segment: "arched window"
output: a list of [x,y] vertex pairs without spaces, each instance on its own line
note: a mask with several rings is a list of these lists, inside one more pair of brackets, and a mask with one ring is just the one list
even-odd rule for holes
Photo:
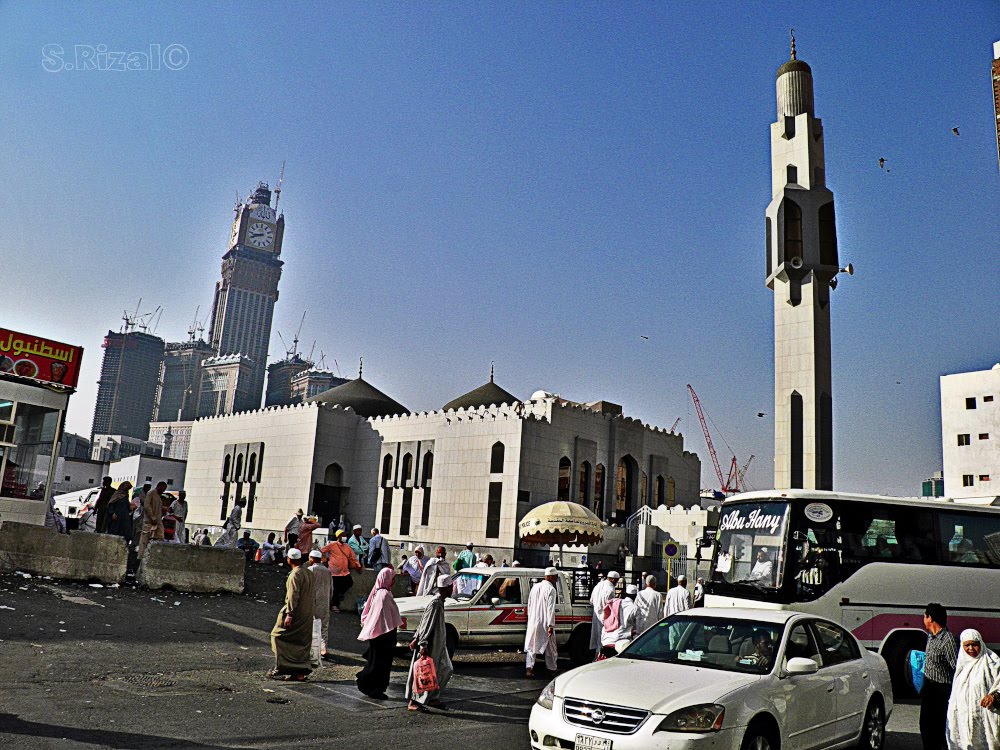
[[429,452],[424,455],[421,482],[423,489],[423,499],[421,513],[421,525],[426,526],[429,524],[430,507],[431,499],[431,484],[433,469],[433,454]]
[[588,461],[584,461],[580,466],[579,475],[579,482],[577,502],[590,508],[590,501],[591,497],[590,492],[592,473],[592,469],[591,465]]
[[324,484],[337,487],[342,486],[343,482],[343,471],[339,464],[333,463],[326,467],[324,474]]
[[243,475],[243,456],[241,455],[237,457],[235,467],[235,476],[237,481],[239,482]]
[[406,486],[406,483],[410,481],[413,467],[413,457],[411,453],[407,453],[403,455],[402,464],[402,475],[400,479],[402,486]]
[[424,454],[421,480],[421,484],[424,488],[429,487],[432,479],[433,465],[433,453],[429,452]]
[[786,198],[783,202],[784,224],[784,253],[783,262],[787,263],[794,257],[802,258],[802,210],[794,201]]
[[382,466],[381,483],[383,486],[387,483],[391,481],[392,475],[392,456],[388,454],[383,458]]
[[593,510],[596,515],[603,520],[604,516],[604,496],[605,474],[605,468],[603,464],[598,464],[595,471],[595,476],[593,502]]
[[490,468],[490,473],[502,473],[503,469],[505,453],[505,445],[501,442],[497,442],[491,447]]
[[819,234],[820,263],[824,265],[837,266],[838,262],[837,242],[835,220],[834,204],[831,202],[821,207],[818,214]]
[[647,505],[648,481],[648,477],[646,472],[642,470],[640,477],[640,496],[639,507],[643,507]]
[[227,454],[224,458],[224,463],[222,477],[223,475],[223,481],[228,482],[231,478],[231,456]]
[[676,505],[676,484],[673,477],[667,477],[667,505],[671,507]]
[[664,505],[666,500],[665,493],[665,484],[663,476],[658,475],[655,480],[655,501],[657,506]]
[[629,515],[634,509],[637,497],[636,486],[638,479],[638,465],[635,459],[630,455],[625,455],[618,463],[616,473],[615,500],[615,510],[614,519],[616,523],[623,524]]
[[557,500],[569,502],[570,497],[571,467],[571,462],[569,458],[564,456],[559,460],[558,485]]

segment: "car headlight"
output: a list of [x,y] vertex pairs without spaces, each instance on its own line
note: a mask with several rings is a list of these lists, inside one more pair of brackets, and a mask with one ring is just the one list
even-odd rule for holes
[[543,690],[537,699],[536,703],[546,709],[551,710],[552,708],[555,695],[555,680],[552,680]]
[[706,732],[717,731],[721,729],[726,708],[717,704],[703,704],[680,709],[669,714],[660,724],[655,731],[689,732]]

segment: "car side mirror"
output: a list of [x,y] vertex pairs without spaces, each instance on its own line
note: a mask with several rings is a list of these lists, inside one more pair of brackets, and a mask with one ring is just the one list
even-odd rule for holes
[[499,605],[501,601],[499,597],[494,597],[490,599],[492,607],[495,607]]
[[622,641],[618,641],[615,646],[616,653],[622,653],[630,644],[632,640],[624,640]]
[[812,674],[817,672],[819,667],[813,659],[802,657],[795,657],[787,661],[785,672],[789,675],[797,675]]

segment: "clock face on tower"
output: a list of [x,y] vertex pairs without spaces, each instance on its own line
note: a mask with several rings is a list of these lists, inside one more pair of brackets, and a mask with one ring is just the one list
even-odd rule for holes
[[250,223],[247,229],[246,238],[247,244],[257,248],[266,248],[272,245],[274,238],[274,232],[272,227],[268,224],[260,222]]

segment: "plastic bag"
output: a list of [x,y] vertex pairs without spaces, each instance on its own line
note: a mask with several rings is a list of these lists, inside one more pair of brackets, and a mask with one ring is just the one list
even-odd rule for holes
[[907,659],[907,665],[911,683],[918,694],[921,693],[924,682],[925,651],[914,650],[909,652]]
[[322,643],[322,621],[318,618],[313,618],[311,653],[311,661],[313,668],[317,668],[321,665]]
[[434,660],[427,656],[422,656],[417,659],[414,669],[414,693],[420,694],[437,691],[439,688]]

